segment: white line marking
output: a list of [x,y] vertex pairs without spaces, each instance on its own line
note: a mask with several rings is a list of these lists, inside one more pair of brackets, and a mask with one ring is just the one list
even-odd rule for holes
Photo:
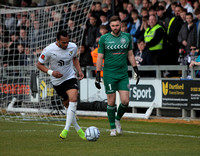
[[[191,138],[195,138],[200,139],[200,136],[187,135],[177,134],[160,133],[144,132],[128,131],[127,131],[123,131],[123,133],[136,134],[151,135],[167,136],[180,137]],[[1,132],[34,132],[41,131],[50,132],[54,132],[57,130],[1,130]],[[37,122],[39,123],[33,123],[35,124],[44,125],[48,125],[55,126],[64,127],[64,125],[60,124],[53,124],[47,123],[43,123]],[[7,119],[8,122],[23,123],[23,124],[26,123],[28,122],[18,121],[10,121],[12,120],[8,121]],[[100,128],[98,129],[101,131],[110,131],[110,129]],[[89,127],[81,127],[85,129]]]

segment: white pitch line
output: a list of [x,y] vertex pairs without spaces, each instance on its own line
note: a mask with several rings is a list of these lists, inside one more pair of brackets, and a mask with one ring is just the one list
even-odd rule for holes
[[[200,139],[200,136],[187,135],[177,134],[160,133],[144,132],[128,131],[127,131],[123,131],[123,133],[135,134],[150,135],[165,136],[180,137],[191,138],[195,138]],[[19,132],[26,132],[30,131],[31,132],[42,131],[51,132],[49,131],[54,132],[50,130],[3,130],[1,131],[8,132],[14,132],[12,131]],[[44,125],[48,125],[55,126],[64,127],[64,125],[58,124],[42,123],[33,123],[35,124]],[[100,128],[99,127],[100,131],[104,130],[102,131],[110,131],[110,129]],[[28,123],[26,122],[18,121],[17,122],[18,123]],[[81,128],[85,128],[85,129],[89,127],[83,127]],[[11,122],[15,122],[17,121],[8,121]]]

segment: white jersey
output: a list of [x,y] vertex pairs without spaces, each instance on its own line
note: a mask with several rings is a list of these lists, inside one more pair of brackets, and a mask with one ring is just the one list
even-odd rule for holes
[[44,49],[39,58],[38,61],[43,64],[45,63],[49,63],[50,69],[54,71],[59,71],[59,72],[64,75],[60,78],[56,78],[52,76],[51,75],[51,80],[52,84],[56,86],[69,79],[74,78],[75,78],[75,72],[73,68],[73,57],[75,57],[77,53],[77,47],[75,43],[69,42],[67,49],[64,50],[57,46],[55,42],[51,44]]

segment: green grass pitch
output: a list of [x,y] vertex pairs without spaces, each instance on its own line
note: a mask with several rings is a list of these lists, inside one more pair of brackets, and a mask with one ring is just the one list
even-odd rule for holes
[[72,156],[144,156],[200,156],[200,125],[176,123],[159,123],[134,120],[128,120],[122,119],[121,124],[124,132],[122,136],[112,137],[109,136],[109,125],[107,119],[96,119],[80,118],[78,122],[84,130],[90,126],[95,126],[99,128],[100,132],[100,138],[95,142],[84,141],[77,135],[73,127],[70,128],[67,139],[62,140],[58,137],[64,126],[65,122],[47,121],[48,122],[36,121],[11,120],[0,120],[0,156]]

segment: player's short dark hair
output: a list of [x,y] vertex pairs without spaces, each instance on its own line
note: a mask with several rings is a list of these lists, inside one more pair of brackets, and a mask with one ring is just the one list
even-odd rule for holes
[[65,37],[69,36],[68,35],[67,31],[63,30],[60,30],[57,34],[56,39],[57,37],[57,41],[58,39],[59,41],[61,36]]
[[114,21],[121,21],[120,17],[118,16],[112,16],[109,21],[110,23]]

